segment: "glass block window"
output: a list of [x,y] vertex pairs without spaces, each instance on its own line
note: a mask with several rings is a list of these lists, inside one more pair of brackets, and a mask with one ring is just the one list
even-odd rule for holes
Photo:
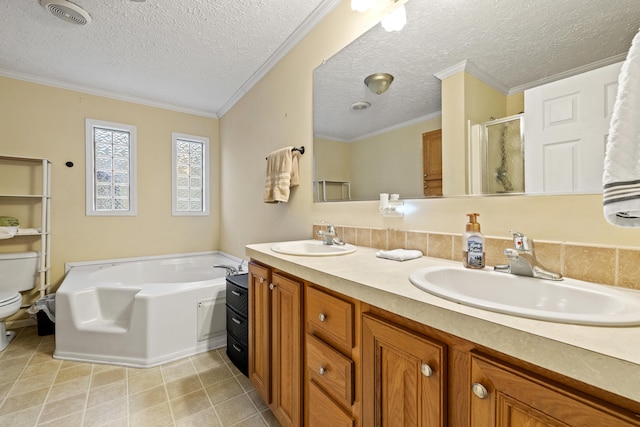
[[132,216],[137,214],[136,197],[135,150],[136,130],[135,126],[86,119],[86,215],[91,216],[116,216],[125,215]]
[[208,185],[209,169],[209,138],[203,137],[174,133],[172,133],[172,163],[173,167],[172,180],[172,212],[173,216],[194,215],[209,215]]

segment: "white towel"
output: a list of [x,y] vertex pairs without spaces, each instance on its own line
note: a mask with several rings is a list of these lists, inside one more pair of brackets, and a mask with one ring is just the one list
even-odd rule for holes
[[605,154],[603,180],[603,201],[605,218],[611,224],[624,227],[640,227],[640,31],[634,38],[626,59],[622,66],[616,100],[614,107]]
[[264,195],[264,202],[269,203],[288,202],[291,187],[299,185],[298,158],[298,153],[292,151],[293,147],[287,147],[268,154],[267,161],[266,177]]
[[13,226],[0,226],[0,240],[4,239],[8,239],[14,237],[17,232],[18,228],[19,227]]
[[397,261],[403,261],[422,257],[423,255],[422,251],[417,250],[397,249],[386,251],[381,250],[376,252],[376,256],[380,258],[390,259]]

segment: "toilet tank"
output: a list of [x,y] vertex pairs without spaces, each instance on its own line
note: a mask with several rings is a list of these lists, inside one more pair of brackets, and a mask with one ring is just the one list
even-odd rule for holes
[[8,253],[0,254],[0,291],[26,291],[34,288],[38,271],[38,252],[29,251],[31,252]]

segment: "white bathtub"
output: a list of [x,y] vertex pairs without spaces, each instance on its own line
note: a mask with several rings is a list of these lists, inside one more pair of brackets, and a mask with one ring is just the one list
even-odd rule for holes
[[220,264],[238,267],[243,260],[218,252],[208,252],[165,256],[65,264],[67,273],[56,294],[55,352],[53,358],[96,363],[103,363],[137,367],[149,367],[226,345],[225,269],[212,267]]

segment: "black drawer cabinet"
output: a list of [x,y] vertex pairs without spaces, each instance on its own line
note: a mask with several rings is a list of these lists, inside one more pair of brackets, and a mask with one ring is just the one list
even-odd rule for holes
[[248,274],[240,274],[226,277],[226,296],[227,322],[226,326],[227,332],[227,348],[226,353],[234,365],[246,376],[248,371]]

